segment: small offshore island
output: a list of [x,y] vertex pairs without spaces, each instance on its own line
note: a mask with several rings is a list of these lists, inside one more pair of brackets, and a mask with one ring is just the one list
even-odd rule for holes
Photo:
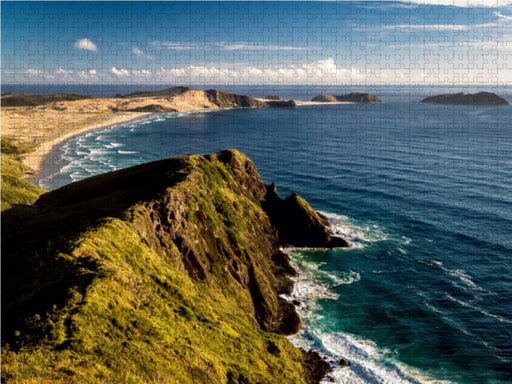
[[478,92],[480,93],[472,94],[459,93],[453,94],[445,94],[427,97],[421,101],[427,103],[445,104],[464,105],[509,105],[508,101],[501,97],[493,93],[487,92]]

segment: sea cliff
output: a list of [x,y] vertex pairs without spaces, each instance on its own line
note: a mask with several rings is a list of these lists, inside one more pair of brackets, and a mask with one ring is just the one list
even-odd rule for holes
[[301,238],[304,246],[348,246],[343,240],[332,237],[325,228],[326,220],[297,195],[281,200],[274,185],[266,186],[250,159],[236,150],[226,150],[215,154],[167,159],[93,177],[44,194],[32,205],[15,205],[2,213],[2,377],[8,382],[30,382],[37,380],[69,382],[255,383],[318,383],[330,367],[316,353],[299,350],[284,337],[300,330],[301,322],[292,305],[279,296],[294,289],[289,277],[295,273],[280,246],[293,240],[293,232],[309,233],[310,238]]

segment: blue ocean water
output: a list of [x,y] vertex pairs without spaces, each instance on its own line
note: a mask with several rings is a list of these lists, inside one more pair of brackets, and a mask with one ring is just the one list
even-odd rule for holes
[[[295,190],[331,219],[333,230],[351,241],[354,247],[346,250],[289,249],[291,256],[301,273],[293,297],[301,303],[298,307],[304,321],[303,330],[291,339],[299,345],[315,348],[333,360],[342,358],[352,361],[351,367],[336,368],[332,375],[336,383],[512,383],[512,106],[449,106],[418,103],[422,97],[436,93],[429,89],[381,87],[369,90],[381,97],[385,103],[308,106],[291,109],[220,110],[206,112],[160,114],[87,133],[65,142],[54,151],[38,183],[50,189],[96,174],[153,160],[191,153],[209,153],[226,148],[237,148],[252,158],[266,182],[276,182],[282,197]],[[303,100],[320,93],[317,88],[274,87],[273,92]],[[498,93],[512,102],[512,88],[501,88]],[[267,89],[252,91],[248,88],[246,93],[258,96]]]

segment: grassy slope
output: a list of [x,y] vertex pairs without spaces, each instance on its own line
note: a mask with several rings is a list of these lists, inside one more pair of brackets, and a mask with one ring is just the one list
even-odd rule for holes
[[1,207],[2,211],[12,207],[17,204],[33,204],[37,199],[45,190],[30,183],[20,179],[27,167],[21,161],[20,155],[28,151],[21,146],[17,146],[2,138],[1,143]]
[[93,98],[92,96],[88,96],[84,95],[68,93],[60,93],[49,95],[34,95],[22,93],[10,93],[1,96],[1,106],[35,106],[40,105],[51,102],[60,101],[69,101],[86,99]]
[[[6,382],[27,383],[43,382],[120,383],[303,383],[302,353],[281,336],[261,330],[250,308],[250,293],[229,276],[224,266],[226,260],[212,260],[206,280],[198,281],[170,260],[182,256],[178,247],[169,242],[165,252],[158,248],[143,225],[148,219],[147,204],[134,204],[123,213],[93,221],[76,232],[65,232],[66,213],[72,216],[87,208],[74,205],[75,213],[68,210],[55,212],[50,209],[34,207],[17,208],[7,212],[23,222],[15,225],[40,238],[12,253],[23,267],[17,269],[18,277],[10,275],[2,294],[3,309],[16,313],[17,307],[30,305],[23,322],[3,324],[2,377]],[[192,157],[188,160],[201,170],[169,190],[170,195],[186,201],[189,230],[201,233],[205,223],[212,228],[220,248],[232,249],[226,239],[243,247],[251,238],[251,222],[255,222],[260,208],[258,202],[232,191],[233,179],[222,165],[200,161],[200,157]],[[60,227],[40,225],[50,218],[56,214],[55,221],[65,223]],[[204,212],[197,217],[190,212]]]

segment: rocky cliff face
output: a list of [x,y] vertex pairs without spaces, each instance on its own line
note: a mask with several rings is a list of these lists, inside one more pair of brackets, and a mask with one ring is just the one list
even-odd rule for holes
[[282,201],[274,187],[265,185],[252,162],[240,152],[229,150],[206,156],[189,156],[159,161],[91,178],[43,195],[34,206],[21,206],[5,211],[2,216],[2,309],[3,377],[18,381],[47,377],[57,380],[103,382],[116,379],[125,382],[167,382],[196,383],[318,382],[329,366],[316,355],[299,351],[281,336],[298,332],[301,322],[293,307],[278,295],[293,289],[289,276],[294,273],[287,256],[277,249],[282,242],[313,246],[346,246],[345,241],[331,237],[325,229],[325,220],[296,194]]
[[250,108],[259,107],[264,105],[264,103],[253,98],[249,96],[233,94],[225,92],[220,90],[213,89],[205,91],[210,101],[214,104],[221,108],[228,108],[241,107]]
[[472,94],[459,93],[455,94],[445,94],[428,97],[421,101],[427,103],[448,104],[475,105],[510,105],[507,101],[493,93],[485,92],[478,92],[480,93]]

